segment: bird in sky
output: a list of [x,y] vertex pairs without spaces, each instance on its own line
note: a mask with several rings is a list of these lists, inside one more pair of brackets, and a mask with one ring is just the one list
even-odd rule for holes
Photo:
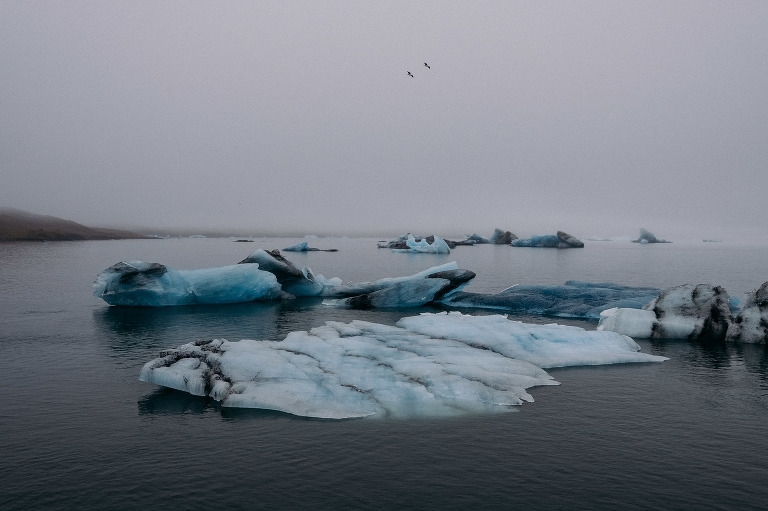
[[424,61],[424,66],[428,68],[428,69],[432,69],[431,68],[426,61],[425,63]]
[[410,71],[407,71],[408,77],[409,75],[412,79],[414,76]]

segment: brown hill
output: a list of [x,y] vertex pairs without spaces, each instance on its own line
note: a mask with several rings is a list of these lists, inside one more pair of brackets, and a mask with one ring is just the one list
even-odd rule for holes
[[145,238],[145,236],[134,232],[100,228],[91,228],[75,222],[52,216],[40,215],[12,208],[0,208],[0,241],[58,241],[91,240],[124,239]]

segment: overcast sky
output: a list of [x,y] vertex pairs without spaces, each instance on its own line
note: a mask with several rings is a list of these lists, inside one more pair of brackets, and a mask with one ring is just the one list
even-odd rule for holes
[[264,232],[321,233],[491,233],[496,226],[524,235],[569,231],[577,237],[635,235],[642,226],[662,237],[727,237],[730,230],[768,237],[768,1],[753,1],[379,1],[61,1],[0,1],[0,205],[62,217],[95,226],[150,226],[242,229],[244,234]]

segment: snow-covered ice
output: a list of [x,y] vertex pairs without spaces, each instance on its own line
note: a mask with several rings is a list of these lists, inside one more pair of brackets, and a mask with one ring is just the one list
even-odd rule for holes
[[243,340],[234,342],[218,339],[191,343],[163,352],[160,357],[146,363],[141,370],[140,380],[216,399],[222,406],[269,409],[307,417],[338,419],[373,416],[386,417],[447,416],[469,413],[489,413],[509,411],[511,406],[534,400],[526,389],[541,385],[558,385],[543,368],[579,365],[664,361],[664,357],[640,353],[638,345],[630,338],[611,332],[586,331],[580,328],[557,325],[530,325],[508,320],[505,316],[470,316],[452,312],[404,318],[395,326],[358,321],[347,323],[329,322],[312,330],[292,332],[282,341]]

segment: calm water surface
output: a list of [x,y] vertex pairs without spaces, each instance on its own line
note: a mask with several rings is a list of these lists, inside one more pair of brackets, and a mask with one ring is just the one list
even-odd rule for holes
[[[233,264],[257,248],[284,248],[300,239],[259,239],[252,243],[235,243],[226,238],[68,243],[0,244],[0,509],[143,509],[158,506],[180,509],[511,509],[765,509],[768,502],[768,356],[765,346],[689,342],[680,340],[639,341],[644,351],[671,357],[665,363],[569,368],[549,371],[562,385],[530,389],[535,401],[506,414],[434,420],[377,420],[321,421],[262,411],[221,409],[215,402],[137,381],[139,368],[161,350],[204,337],[281,339],[288,332],[321,325],[324,321],[362,319],[386,323],[423,311],[353,311],[328,308],[315,299],[281,303],[153,309],[112,308],[90,295],[95,274],[119,260],[146,260],[184,269]],[[624,242],[588,243],[584,250],[522,249],[490,246],[460,247],[448,256],[404,255],[376,249],[376,240],[311,238],[310,246],[340,249],[335,253],[285,254],[299,266],[309,265],[315,272],[352,281],[404,275],[453,260],[479,274],[467,291],[495,292],[514,284],[558,284],[570,279],[664,287],[691,282],[721,284],[737,298],[768,279],[768,246],[700,243],[642,246]],[[514,317],[535,322],[552,322],[552,318]],[[592,329],[594,322],[568,321]]]

